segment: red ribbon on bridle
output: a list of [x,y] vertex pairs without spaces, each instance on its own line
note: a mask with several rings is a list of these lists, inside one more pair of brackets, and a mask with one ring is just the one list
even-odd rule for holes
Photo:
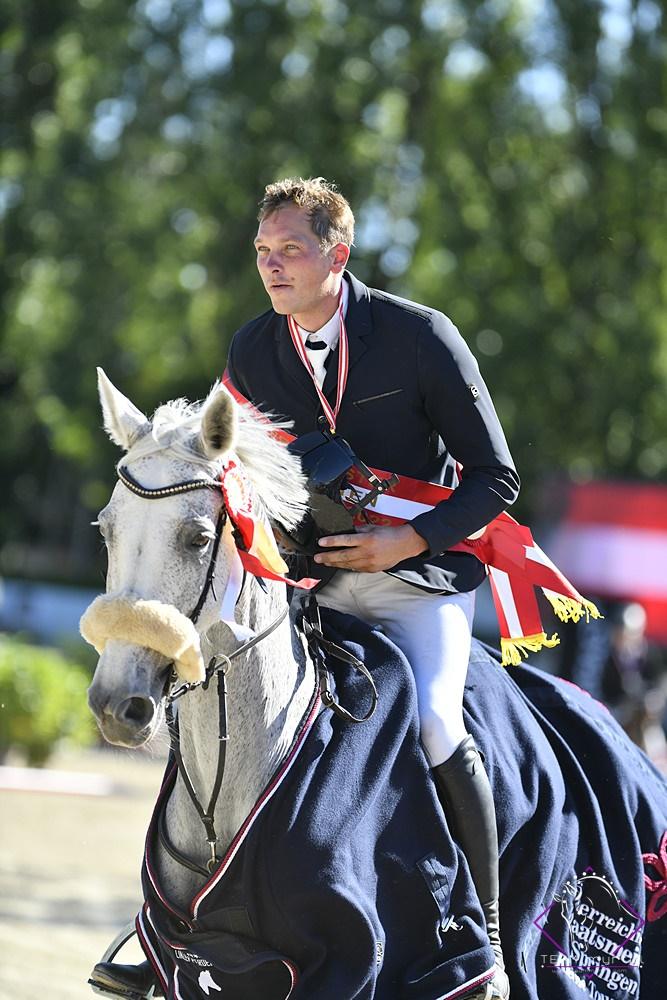
[[287,567],[280,554],[272,531],[266,520],[256,509],[254,490],[252,484],[243,467],[235,458],[229,457],[220,475],[220,485],[226,510],[235,529],[238,555],[245,570],[255,576],[282,582],[299,589],[311,589],[320,581],[305,577],[297,581],[290,579],[287,575]]

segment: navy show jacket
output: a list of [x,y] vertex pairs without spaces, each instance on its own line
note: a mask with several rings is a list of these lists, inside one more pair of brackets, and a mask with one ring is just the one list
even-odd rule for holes
[[[440,312],[366,286],[348,272],[344,274],[350,286],[346,322],[349,345],[349,375],[335,428],[367,465],[430,482],[452,487],[453,459],[462,466],[461,482],[451,499],[412,519],[412,526],[428,542],[429,551],[399,564],[388,572],[416,586],[436,592],[462,592],[474,589],[484,578],[484,566],[471,554],[445,551],[492,520],[517,499],[519,479],[489,393],[472,354],[453,323]],[[277,417],[291,419],[296,436],[318,429],[321,410],[316,390],[293,345],[285,317],[269,310],[236,331],[230,348],[227,371],[233,385],[257,407]],[[336,395],[338,348],[329,356],[323,389],[332,406]],[[309,569],[317,576],[316,564]]]

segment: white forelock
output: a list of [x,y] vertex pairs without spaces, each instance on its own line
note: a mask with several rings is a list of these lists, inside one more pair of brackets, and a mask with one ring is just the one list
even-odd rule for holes
[[[289,427],[288,423],[261,419],[255,416],[251,407],[233,402],[237,412],[238,428],[235,449],[268,515],[290,529],[297,525],[307,510],[308,496],[299,459],[289,453],[284,444],[276,440],[271,432]],[[199,449],[199,435],[201,427],[201,414],[207,402],[190,403],[182,398],[159,406],[152,417],[150,432],[142,436],[129,450],[119,464],[126,465],[138,459],[161,452],[199,466],[206,470],[212,479],[217,479],[225,460],[225,456],[211,462]],[[219,389],[217,382],[208,396],[209,400]]]

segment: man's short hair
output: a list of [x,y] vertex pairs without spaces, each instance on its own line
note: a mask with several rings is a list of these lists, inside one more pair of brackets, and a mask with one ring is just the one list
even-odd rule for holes
[[341,242],[352,247],[354,236],[354,216],[348,202],[336,189],[335,185],[322,177],[306,178],[287,178],[267,185],[261,202],[258,218],[260,222],[274,212],[287,205],[294,204],[307,210],[313,232],[319,239],[323,250],[327,250]]

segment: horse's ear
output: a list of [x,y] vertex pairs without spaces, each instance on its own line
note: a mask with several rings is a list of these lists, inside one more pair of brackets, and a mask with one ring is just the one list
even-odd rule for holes
[[98,391],[103,414],[105,429],[112,441],[127,451],[138,439],[150,429],[150,421],[137,407],[114,386],[102,369],[97,367],[98,381]]
[[234,447],[236,439],[237,424],[236,405],[228,391],[221,384],[216,384],[204,403],[201,412],[200,448],[205,456],[212,460],[220,457]]

